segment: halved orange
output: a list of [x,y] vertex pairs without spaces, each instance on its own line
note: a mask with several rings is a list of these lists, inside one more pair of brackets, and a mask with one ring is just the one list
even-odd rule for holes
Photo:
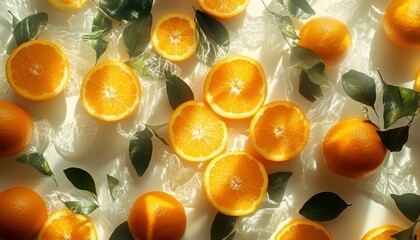
[[393,225],[384,225],[382,226],[376,227],[367,232],[362,238],[362,240],[395,240],[395,239],[391,237],[393,235],[399,232],[405,230],[402,227]]
[[307,144],[309,138],[310,128],[310,123],[302,109],[297,104],[286,101],[274,101],[262,107],[251,120],[250,129],[250,144],[260,155],[269,160],[276,161],[283,161],[291,159],[297,156]]
[[307,219],[296,219],[298,220],[293,220],[286,224],[276,235],[274,240],[332,240],[334,239],[329,231],[322,225],[317,222],[312,221]]
[[223,59],[216,63],[207,74],[204,85],[204,94],[207,101],[212,109],[221,116],[232,119],[241,119],[251,117],[255,114],[264,103],[267,93],[267,86],[266,77],[262,66],[257,60],[241,55],[234,55]]
[[228,139],[226,123],[216,115],[204,102],[193,100],[182,104],[175,109],[170,118],[168,128],[168,132],[170,143],[175,152],[181,157],[186,160],[193,161],[206,161],[211,159],[218,155],[225,149]]
[[81,100],[85,109],[89,114],[98,119],[109,122],[113,122],[121,120],[133,114],[140,104],[141,90],[139,80],[131,68],[123,62],[115,61],[108,61],[97,65],[86,74],[83,80],[81,88]]
[[95,226],[90,219],[83,215],[79,214],[67,209],[56,211],[56,212],[49,216],[47,220],[38,234],[37,240],[65,240],[69,239],[86,240],[96,240],[98,239]]
[[24,98],[35,101],[42,101],[50,99],[59,94],[65,87],[69,78],[69,64],[67,58],[62,50],[56,44],[42,40],[31,40],[22,44],[15,49],[8,58],[6,65],[6,74],[7,80],[11,88],[19,95]]
[[208,200],[216,210],[226,215],[237,216],[241,216],[249,214],[253,212],[259,207],[267,192],[268,180],[267,173],[262,163],[249,153],[244,151],[231,151],[222,154],[211,160],[206,168],[204,176],[204,187]]
[[251,0],[198,0],[199,5],[205,13],[212,16],[216,18],[225,19],[231,18],[236,16],[246,10],[247,7],[250,1]]
[[181,13],[174,12],[165,14],[159,17],[154,26],[151,33],[151,42],[156,52],[161,56],[171,61],[176,62],[186,60],[194,54],[198,45],[198,42],[196,32],[196,27],[194,19],[188,15]]
[[48,1],[50,4],[58,9],[63,10],[76,10],[81,8],[87,1],[88,0],[48,0]]

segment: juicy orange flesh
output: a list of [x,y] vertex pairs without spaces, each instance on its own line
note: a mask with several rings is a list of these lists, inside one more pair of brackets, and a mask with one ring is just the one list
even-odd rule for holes
[[54,220],[51,223],[45,230],[42,236],[42,239],[52,239],[57,240],[76,239],[80,240],[87,239],[91,239],[91,228],[93,227],[92,223],[88,220],[83,220],[79,219],[76,215],[67,215]]
[[371,238],[369,239],[373,240],[393,240],[395,239],[391,237],[391,236],[399,232],[400,231],[392,230],[385,230],[387,231],[383,231],[381,234]]
[[264,80],[258,68],[247,60],[237,59],[218,66],[220,67],[215,71],[211,77],[211,81],[209,85],[209,92],[211,95],[213,102],[226,112],[237,113],[242,113],[252,111],[260,102],[264,95],[262,93],[264,84]]
[[322,230],[315,227],[311,225],[303,224],[298,224],[300,225],[295,225],[290,227],[287,232],[283,233],[283,235],[278,238],[275,239],[277,240],[329,240],[329,238],[327,234]]
[[188,52],[195,42],[194,35],[195,37],[195,31],[188,21],[179,17],[173,17],[166,20],[159,25],[157,33],[158,45],[161,50],[165,52],[169,55],[183,55]]
[[245,156],[232,155],[228,155],[224,161],[217,161],[211,170],[209,174],[211,181],[209,181],[209,187],[211,196],[218,205],[224,208],[234,210],[246,210],[252,208],[257,200],[258,201],[261,195],[262,191],[266,191],[262,187],[264,182],[264,178],[258,164]]
[[257,146],[261,149],[271,154],[280,156],[285,155],[289,155],[302,147],[302,144],[305,140],[305,134],[303,130],[304,127],[307,123],[303,120],[300,112],[293,108],[285,106],[277,106],[279,107],[268,108],[262,116],[258,120],[254,128],[259,130],[254,132]]
[[217,0],[219,1],[213,0],[203,0],[205,6],[218,12],[225,13],[230,13],[236,10],[239,6],[244,5],[246,1],[244,0]]
[[209,109],[203,106],[201,107],[192,105],[194,106],[186,106],[177,117],[174,122],[172,129],[174,137],[174,145],[182,151],[189,156],[207,156],[220,148],[220,143],[222,143],[224,138],[224,133],[223,122]]
[[66,68],[63,61],[63,56],[50,46],[38,43],[30,45],[31,47],[24,48],[19,51],[11,61],[12,76],[15,86],[22,91],[27,92],[29,95],[38,96],[48,93],[54,92],[61,83],[65,73],[64,72]]
[[134,77],[131,74],[123,70],[119,66],[111,65],[107,65],[92,74],[89,79],[86,85],[86,100],[89,106],[95,111],[104,115],[112,116],[125,114],[127,110],[131,108],[136,101],[138,88],[135,84],[136,78],[131,81],[126,80]]

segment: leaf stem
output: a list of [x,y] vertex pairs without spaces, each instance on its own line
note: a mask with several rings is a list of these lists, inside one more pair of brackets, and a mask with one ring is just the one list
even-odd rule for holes
[[51,177],[55,184],[57,188],[59,187],[58,183],[54,175],[51,176]]

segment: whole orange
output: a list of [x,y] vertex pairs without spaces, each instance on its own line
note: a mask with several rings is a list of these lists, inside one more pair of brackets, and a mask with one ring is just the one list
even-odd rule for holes
[[0,100],[0,157],[9,157],[15,155],[25,149],[31,142],[33,137],[34,131],[34,125],[32,117],[26,110],[14,103],[4,100]]
[[383,19],[382,26],[385,34],[392,42],[401,47],[406,48],[416,49],[420,49],[420,0],[393,0],[388,6],[385,12]]
[[12,187],[0,193],[0,239],[13,240],[11,239],[28,240],[33,240],[43,225],[47,218],[47,209],[43,200],[39,194],[29,188],[23,187]]
[[330,129],[323,140],[323,151],[324,159],[328,168],[332,171],[340,175],[350,178],[360,178],[368,175],[374,171],[377,167],[381,165],[385,158],[387,151],[377,133],[378,128],[373,124],[362,119],[349,119],[339,122]]
[[186,214],[183,205],[173,196],[167,193],[158,191],[154,191],[143,194],[135,201],[130,211],[128,220],[129,230],[135,239],[148,240],[167,240],[169,239],[174,240],[181,239],[186,229]]
[[329,17],[318,17],[310,20],[303,25],[299,32],[299,38],[298,45],[309,49],[318,54],[327,66],[333,66],[341,62],[351,46],[352,41],[350,32],[345,24],[335,18]]

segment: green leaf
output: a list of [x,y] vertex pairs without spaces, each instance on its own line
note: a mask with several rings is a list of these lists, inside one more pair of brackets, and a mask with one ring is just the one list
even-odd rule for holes
[[88,39],[84,36],[83,40],[90,46],[95,50],[96,54],[96,60],[97,62],[100,57],[106,50],[109,44],[109,43],[101,38],[95,39]]
[[8,11],[10,15],[11,13],[12,17],[12,26],[14,29],[19,22],[19,19],[10,11]]
[[[14,38],[18,47],[20,45],[23,43],[27,42],[27,41],[36,39],[48,23],[48,17],[47,13],[43,12],[39,12],[39,13],[34,14],[27,17],[18,22],[14,28],[13,31]],[[13,19],[14,23],[17,20]]]
[[278,26],[284,36],[288,38],[295,39],[299,39],[298,35],[297,35],[291,19],[289,16],[285,16],[278,14],[274,12],[269,11],[271,15],[275,18],[278,24]]
[[30,153],[30,154],[20,157],[15,161],[18,162],[23,163],[31,166],[35,168],[37,171],[46,176],[52,176],[54,175],[47,161],[43,155],[38,153]]
[[219,51],[217,50],[221,49],[217,44],[212,41],[208,40],[203,31],[201,28],[198,28],[199,43],[196,51],[196,55],[199,60],[203,62],[210,67],[213,66],[216,60],[216,56],[217,56]]
[[292,172],[275,172],[277,173],[273,173],[268,176],[268,187],[267,191],[269,195],[269,198],[273,200],[280,200],[283,198],[285,190],[286,187],[289,179],[292,175]]
[[419,230],[420,226],[418,223],[420,222],[420,220],[418,220],[409,228],[391,236],[393,238],[399,240],[415,240],[417,239],[416,232]]
[[118,20],[124,19],[130,21],[138,18],[141,16],[149,15],[151,13],[151,9],[153,4],[153,0],[99,0],[99,7],[112,17]]
[[151,158],[153,150],[153,145],[151,139],[153,135],[147,127],[145,129],[136,133],[136,139],[130,141],[129,148],[129,156],[132,163],[136,171],[138,176],[142,176],[148,168]]
[[78,201],[69,201],[63,202],[67,208],[79,214],[82,214],[87,215],[91,213],[99,207],[97,204],[91,201],[85,200],[82,200]]
[[420,196],[416,194],[412,193],[407,193],[405,194],[399,195],[391,194],[391,196],[401,213],[408,219],[413,222],[417,221],[419,219],[420,213]]
[[318,85],[327,87],[331,87],[332,85],[331,81],[329,79],[325,73],[324,71],[325,67],[324,63],[322,62],[320,62],[308,70],[306,70],[306,72],[310,81]]
[[236,224],[236,220],[239,218],[235,216],[228,216],[218,212],[215,217],[212,224],[211,229],[211,240],[221,240],[230,235]]
[[407,88],[390,85],[386,84],[383,80],[383,90],[384,88],[383,96],[384,110],[383,114],[384,122],[384,127],[387,129],[399,119],[403,117],[414,116],[418,110],[419,106],[420,94],[414,90]]
[[114,192],[115,186],[116,188],[119,184],[119,180],[118,179],[111,176],[107,174],[108,189],[110,194],[113,200],[114,199],[115,201],[116,195],[115,197]]
[[109,239],[110,240],[134,240],[134,238],[131,234],[131,233],[129,229],[128,223],[129,222],[125,221],[115,228]]
[[363,73],[354,70],[350,70],[342,76],[342,82],[343,88],[347,95],[352,98],[352,99],[370,107],[375,108],[374,106],[376,99],[376,87],[374,79],[370,77]]
[[308,70],[312,68],[316,65],[322,62],[322,60],[319,55],[318,55],[310,49],[298,46],[299,45],[295,45],[291,47],[290,60],[290,66],[293,67],[302,68],[300,69]]
[[91,192],[96,197],[97,195],[95,183],[92,177],[88,172],[84,170],[79,168],[72,167],[64,170],[63,171],[66,176],[71,183],[78,189],[81,190],[85,190]]
[[146,61],[152,58],[153,55],[145,53],[144,53],[139,56],[128,60],[126,63],[128,65],[136,72],[138,76],[149,77],[151,77],[152,74],[148,65]]
[[170,105],[171,105],[172,109],[175,109],[180,105],[185,102],[190,100],[194,100],[194,96],[193,92],[189,86],[180,78],[174,74],[167,70],[165,70],[164,73],[166,80],[166,89]]
[[92,29],[90,34],[84,35],[82,37],[83,41],[85,42],[95,50],[96,54],[96,62],[100,57],[106,50],[108,46],[108,42],[104,40],[103,41],[103,37],[109,33],[112,29],[113,25],[112,26],[112,22],[104,13],[103,15],[102,11],[98,10],[95,15],[92,25]]
[[278,0],[278,2],[282,4],[286,9],[288,13],[299,19],[306,19],[316,14],[315,13],[315,12],[306,0]]
[[299,76],[299,93],[309,101],[311,102],[315,102],[317,98],[323,98],[323,94],[320,86],[312,82],[305,71],[301,71],[301,72]]
[[408,140],[409,134],[409,126],[402,126],[404,127],[400,127],[384,131],[377,131],[378,134],[381,139],[382,142],[386,148],[392,152],[397,152],[401,151],[404,145]]
[[321,192],[312,196],[302,207],[299,211],[299,213],[306,218],[315,221],[328,221],[334,219],[340,215],[349,205],[341,198],[336,194],[332,192]]
[[124,29],[123,34],[123,38],[126,52],[127,52],[130,58],[135,58],[141,55],[150,43],[150,33],[152,25],[152,14],[148,14],[150,15],[141,16],[137,19],[136,19],[129,25]]
[[230,41],[228,32],[222,23],[210,16],[203,12],[199,10],[195,9],[195,16],[197,20],[199,26],[203,31],[203,32],[207,38],[211,41],[213,41],[218,44],[221,48],[225,50],[225,52],[229,52],[229,49]]

